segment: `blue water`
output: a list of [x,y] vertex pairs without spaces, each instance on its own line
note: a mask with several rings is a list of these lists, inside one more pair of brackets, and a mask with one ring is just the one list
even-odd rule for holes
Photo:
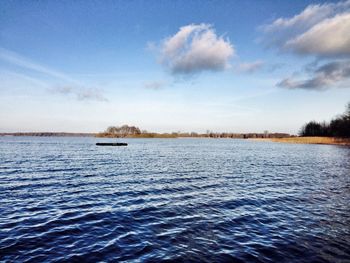
[[162,261],[189,262],[350,262],[350,148],[337,146],[281,144],[277,143],[227,139],[128,139],[129,147],[96,147],[96,138],[60,138],[0,137],[0,261],[11,262],[158,262]]

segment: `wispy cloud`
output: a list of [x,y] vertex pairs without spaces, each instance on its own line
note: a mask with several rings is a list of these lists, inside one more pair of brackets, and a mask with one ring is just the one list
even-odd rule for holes
[[56,78],[67,81],[67,82],[71,82],[75,83],[76,81],[67,75],[63,73],[42,65],[37,63],[14,52],[0,47],[0,59],[14,65],[30,70],[45,74],[50,76]]
[[99,89],[90,88],[86,88],[84,89],[80,89],[82,90],[75,91],[76,95],[79,100],[89,100],[106,101],[104,102],[108,101],[107,98],[105,98]]
[[234,71],[236,71],[240,73],[252,73],[256,72],[260,70],[264,67],[265,64],[264,61],[260,60],[256,60],[258,61],[249,62],[245,62],[238,64]]
[[148,89],[157,90],[164,88],[167,84],[165,81],[151,81],[149,82],[145,82],[144,84],[144,88]]
[[17,80],[21,80],[25,82],[25,83],[29,83],[38,87],[46,88],[48,85],[47,83],[43,81],[33,77],[29,76],[16,72],[5,70],[1,69],[0,74],[1,79],[3,80],[4,78],[8,79]]
[[54,86],[56,87],[52,87],[48,90],[55,93],[63,94],[66,95],[64,94],[69,94],[73,93],[73,88],[69,86]]
[[[220,71],[230,67],[229,59],[234,55],[235,51],[233,46],[228,39],[225,39],[221,36],[217,36],[213,26],[206,24],[192,24],[181,27],[176,34],[166,39],[161,43],[160,50],[160,63],[173,74],[184,75],[189,75],[205,71]],[[154,44],[150,46],[154,49]]]
[[75,96],[78,100],[82,101],[87,100],[104,101],[108,101],[103,94],[100,89],[88,88],[82,88],[70,86],[64,85],[66,86],[58,86],[50,87],[48,90],[49,92],[64,95],[71,95]]
[[[79,81],[73,78],[66,74],[56,70],[33,61],[17,53],[4,48],[0,47],[0,60],[24,69],[34,72],[43,74],[44,76],[48,76],[56,80],[58,80],[68,84],[57,86],[59,85],[54,85],[47,89],[51,92],[67,95],[71,94],[75,95],[77,99],[82,100],[89,100],[107,101],[104,97],[101,90],[97,89],[88,88],[84,88],[84,85]],[[44,86],[45,81],[42,81],[32,77],[20,74],[22,77],[27,79],[33,82],[34,80]],[[49,86],[49,84],[46,85]]]
[[146,48],[144,48],[148,51],[153,51],[151,52],[157,51],[159,47],[158,48],[156,43],[152,41],[148,41],[146,44]]

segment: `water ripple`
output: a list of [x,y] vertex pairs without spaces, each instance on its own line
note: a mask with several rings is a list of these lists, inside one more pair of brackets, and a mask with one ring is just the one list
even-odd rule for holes
[[127,148],[112,148],[96,147],[94,138],[44,138],[8,137],[0,139],[0,261],[9,262],[94,262],[98,261],[113,262],[336,262],[350,262],[350,149],[346,147],[311,145],[298,145],[263,143],[241,140],[177,139],[130,140]]

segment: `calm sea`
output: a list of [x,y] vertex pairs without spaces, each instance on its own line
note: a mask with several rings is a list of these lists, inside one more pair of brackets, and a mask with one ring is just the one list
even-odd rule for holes
[[0,261],[9,262],[158,262],[162,261],[191,262],[350,262],[350,148],[337,146],[285,144],[228,139],[128,139],[129,147],[95,147],[96,141],[109,141],[95,138],[62,138],[0,137]]

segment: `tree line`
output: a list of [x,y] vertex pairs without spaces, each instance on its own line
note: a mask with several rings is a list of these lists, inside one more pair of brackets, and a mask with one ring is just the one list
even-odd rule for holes
[[103,132],[96,134],[96,137],[100,137],[121,138],[125,137],[134,138],[167,138],[190,137],[195,138],[199,137],[210,138],[240,138],[244,139],[249,138],[279,138],[290,137],[290,135],[285,133],[269,133],[267,130],[263,133],[230,133],[226,132],[220,133],[209,131],[209,130],[205,133],[187,132],[183,132],[161,133],[149,132],[145,130],[140,130],[138,127],[126,125],[120,126],[110,126]]
[[346,110],[342,115],[338,116],[329,122],[321,122],[311,121],[306,124],[301,128],[300,133],[301,136],[314,136],[327,137],[331,137],[350,138],[350,103],[348,103]]

